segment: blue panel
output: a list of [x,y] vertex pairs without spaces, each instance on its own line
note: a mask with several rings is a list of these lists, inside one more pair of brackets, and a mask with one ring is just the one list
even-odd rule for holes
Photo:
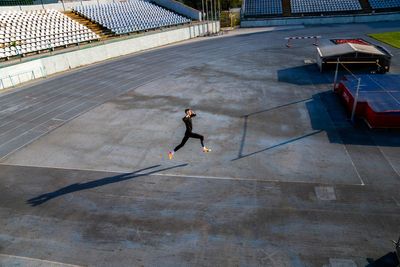
[[[361,84],[359,94],[358,102],[367,102],[373,110],[377,112],[400,111],[400,75],[391,75],[387,74],[385,75],[358,75],[357,77],[361,78]],[[346,76],[347,80],[343,82],[343,83],[353,96],[356,94],[357,82],[356,78],[352,77]]]

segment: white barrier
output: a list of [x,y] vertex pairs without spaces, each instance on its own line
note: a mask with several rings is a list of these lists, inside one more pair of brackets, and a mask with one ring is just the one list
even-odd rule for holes
[[209,22],[200,24],[192,25],[182,28],[150,34],[143,36],[104,44],[93,47],[83,48],[79,50],[57,54],[10,66],[0,68],[0,90],[10,87],[38,78],[86,65],[129,54],[178,42],[205,35],[219,32],[220,28],[219,22]]
[[318,40],[322,37],[320,36],[297,36],[295,37],[286,37],[285,40],[287,40],[287,44],[286,46],[290,48],[291,46],[291,45],[290,41],[293,40],[297,40],[310,39],[314,39],[314,41],[313,45],[319,46],[318,45]]
[[[7,75],[2,77],[0,77],[0,90],[10,87],[13,87],[19,84],[32,80],[39,78],[47,77],[46,70],[40,65],[28,71],[16,72],[11,72]],[[20,68],[23,69],[25,68]]]

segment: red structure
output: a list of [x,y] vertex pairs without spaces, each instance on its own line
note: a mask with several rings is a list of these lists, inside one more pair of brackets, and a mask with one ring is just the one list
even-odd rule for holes
[[[400,75],[360,75],[356,78],[361,78],[360,89],[359,87],[358,98],[355,113],[356,117],[364,119],[371,128],[400,128]],[[353,108],[354,102],[356,98],[358,80],[352,76],[345,76],[338,86],[335,90],[341,97],[346,105],[347,112],[351,113]]]
[[360,38],[356,39],[334,39],[330,40],[335,44],[338,44],[351,43],[365,45],[370,45],[370,43]]

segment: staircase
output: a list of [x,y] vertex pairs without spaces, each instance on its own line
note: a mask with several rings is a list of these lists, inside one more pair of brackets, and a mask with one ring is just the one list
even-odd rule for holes
[[99,36],[101,40],[107,39],[114,36],[114,34],[108,29],[77,14],[71,11],[66,11],[68,12],[64,12],[65,15],[77,22],[85,26],[91,30]]
[[291,16],[291,9],[290,0],[282,0],[282,6],[283,16],[287,17]]
[[362,8],[362,12],[365,13],[370,13],[372,12],[372,8],[368,0],[359,0],[360,4]]

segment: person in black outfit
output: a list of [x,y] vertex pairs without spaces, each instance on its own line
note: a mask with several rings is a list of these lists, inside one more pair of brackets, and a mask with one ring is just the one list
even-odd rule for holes
[[175,147],[173,151],[168,152],[169,159],[172,159],[174,153],[184,146],[185,144],[188,140],[190,138],[200,139],[201,145],[203,149],[203,152],[211,152],[211,149],[205,147],[204,142],[204,138],[202,135],[195,133],[192,132],[193,127],[192,126],[192,117],[194,117],[197,115],[190,109],[186,109],[185,112],[186,116],[182,119],[185,124],[186,128],[185,134],[181,142],[178,146]]

